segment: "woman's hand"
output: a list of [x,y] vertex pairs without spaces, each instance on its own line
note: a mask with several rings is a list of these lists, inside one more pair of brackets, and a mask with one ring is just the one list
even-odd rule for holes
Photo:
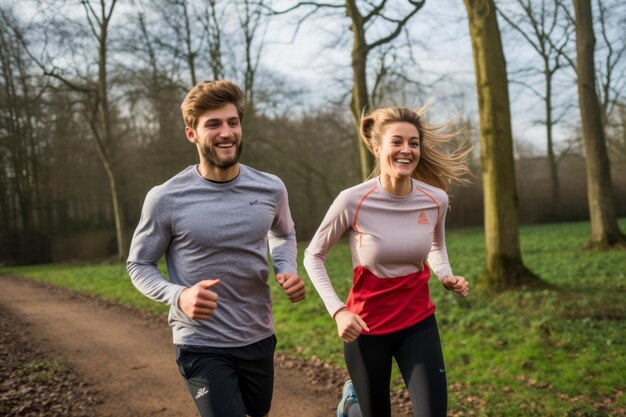
[[361,317],[351,312],[345,308],[342,308],[335,314],[334,318],[337,324],[338,334],[341,339],[347,343],[351,343],[356,340],[363,330],[369,331],[369,329]]
[[442,279],[442,284],[447,290],[452,291],[462,297],[467,297],[469,290],[469,282],[466,281],[464,277],[460,276],[447,276]]

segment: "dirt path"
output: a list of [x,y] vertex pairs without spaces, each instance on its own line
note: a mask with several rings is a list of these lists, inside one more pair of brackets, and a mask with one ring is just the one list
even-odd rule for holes
[[[175,364],[171,334],[165,318],[136,314],[127,309],[61,290],[54,289],[24,280],[4,276],[0,278],[0,303],[29,326],[30,339],[57,359],[71,366],[82,379],[95,389],[99,398],[91,411],[100,416],[151,416],[186,417],[198,415]],[[321,417],[334,415],[342,376],[334,376],[320,384],[311,383],[312,371],[293,364],[288,367],[277,366],[272,417]]]

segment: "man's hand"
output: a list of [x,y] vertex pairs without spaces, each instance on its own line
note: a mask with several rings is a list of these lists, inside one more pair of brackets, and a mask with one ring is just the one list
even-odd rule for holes
[[181,293],[178,300],[178,307],[190,318],[198,320],[206,320],[210,318],[217,306],[218,294],[209,289],[220,283],[220,279],[209,279],[201,281],[189,288],[184,289]]
[[348,343],[352,343],[356,340],[363,330],[369,331],[369,328],[360,316],[351,312],[345,308],[338,311],[334,316],[337,326],[339,338]]
[[298,275],[290,273],[277,273],[276,276],[276,280],[283,289],[285,293],[291,302],[294,303],[301,301],[305,299],[305,284]]
[[469,290],[469,282],[466,281],[464,277],[460,276],[447,276],[442,279],[442,284],[447,290],[452,291],[462,297],[467,297]]

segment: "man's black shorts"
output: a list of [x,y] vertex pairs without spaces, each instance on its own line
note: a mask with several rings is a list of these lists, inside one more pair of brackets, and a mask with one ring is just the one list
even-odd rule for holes
[[274,369],[274,352],[277,338],[273,335],[265,339],[247,346],[232,348],[215,348],[199,346],[177,345],[176,356],[178,367],[199,410],[202,417],[244,417],[246,414],[253,417],[264,417],[270,410],[273,391]]

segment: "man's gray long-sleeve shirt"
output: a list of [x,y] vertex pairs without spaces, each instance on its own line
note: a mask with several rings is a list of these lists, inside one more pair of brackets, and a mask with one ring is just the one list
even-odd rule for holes
[[[190,166],[165,183],[152,189],[146,196],[140,221],[132,241],[127,266],[133,283],[145,296],[170,305],[169,320],[175,344],[196,345],[216,347],[238,347],[257,342],[273,334],[272,306],[268,281],[269,267],[267,259],[268,244],[275,272],[296,272],[296,243],[294,226],[289,209],[286,188],[279,178],[241,164],[240,174],[228,183],[213,183],[202,178],[195,166]],[[217,309],[209,320],[192,320],[177,307],[178,297],[184,288],[190,287],[202,280],[220,278],[220,283],[212,288],[219,296]],[[158,270],[156,264],[165,253],[169,282]]]

